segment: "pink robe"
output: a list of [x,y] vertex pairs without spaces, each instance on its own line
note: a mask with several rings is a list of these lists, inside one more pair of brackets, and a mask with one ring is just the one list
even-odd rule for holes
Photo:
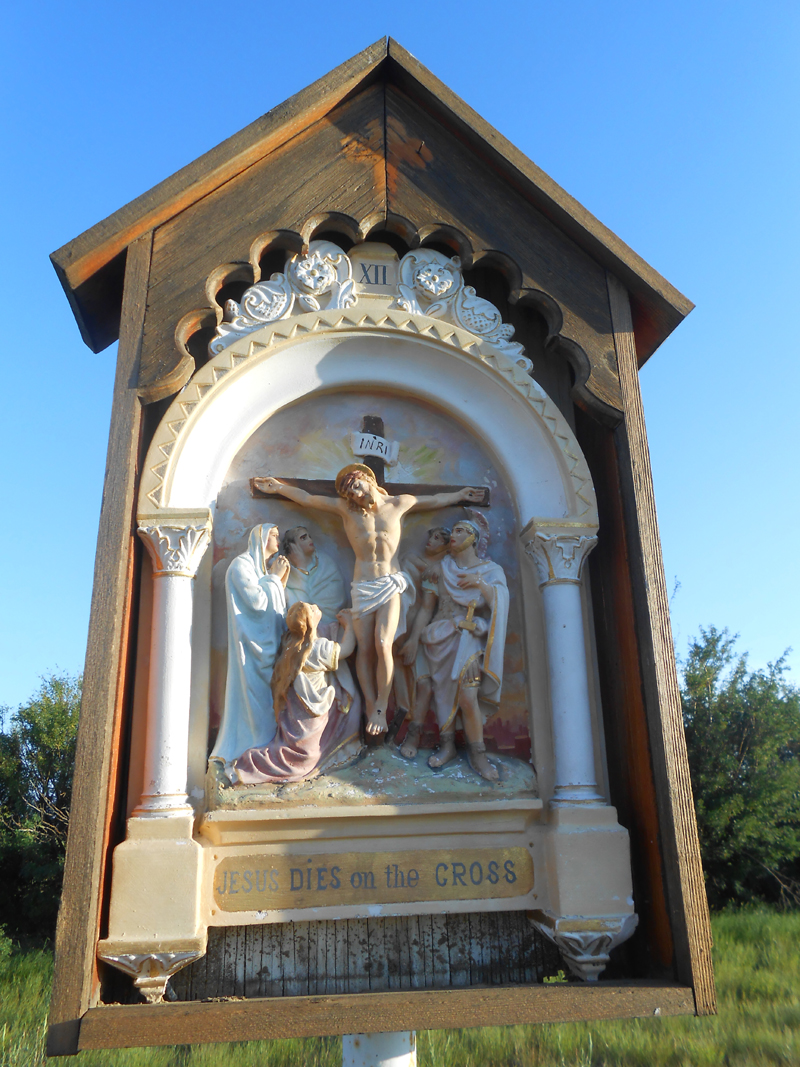
[[[315,641],[303,669],[287,691],[285,704],[279,715],[276,735],[266,747],[250,749],[233,762],[239,781],[244,784],[301,781],[316,773],[350,761],[361,749],[360,733],[361,703],[347,664],[339,664],[339,646],[335,641],[319,637]],[[337,624],[320,628],[320,632],[337,629]]]

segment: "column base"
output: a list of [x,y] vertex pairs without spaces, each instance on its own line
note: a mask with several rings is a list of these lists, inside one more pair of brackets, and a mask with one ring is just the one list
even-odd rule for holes
[[165,818],[188,815],[194,815],[194,810],[189,803],[187,793],[178,793],[174,794],[143,795],[132,813],[132,818]]
[[551,807],[580,805],[597,806],[606,806],[606,800],[597,792],[596,785],[592,783],[587,785],[560,785],[555,787],[553,795],[549,802]]
[[539,909],[528,914],[541,932],[557,945],[570,971],[585,981],[595,981],[608,964],[610,952],[633,934],[638,921],[633,905],[629,837],[627,831],[618,824],[616,809],[607,805],[572,803],[551,807],[543,847],[543,859],[547,872],[547,897],[540,897]]
[[207,930],[203,916],[204,850],[192,837],[194,818],[191,808],[189,814],[176,811],[169,818],[131,817],[128,821],[128,838],[114,849],[108,937],[98,943],[97,956],[132,976],[136,986],[148,1000],[155,1002],[163,999],[171,974],[206,954]]

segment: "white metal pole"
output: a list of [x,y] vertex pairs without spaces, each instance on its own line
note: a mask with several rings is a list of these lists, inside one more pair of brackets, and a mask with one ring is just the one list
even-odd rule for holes
[[344,1035],[342,1039],[342,1067],[416,1067],[417,1062],[416,1051],[416,1031],[411,1031],[398,1032],[354,1034]]

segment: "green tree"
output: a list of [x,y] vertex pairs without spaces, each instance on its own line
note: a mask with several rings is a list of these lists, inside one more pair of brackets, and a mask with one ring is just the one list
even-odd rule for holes
[[0,709],[0,908],[0,923],[16,937],[51,938],[54,932],[60,894],[69,815],[82,679],[63,674],[43,677],[38,693],[13,713],[6,707]]
[[800,886],[795,878],[800,847],[800,690],[785,680],[785,655],[765,669],[748,671],[746,655],[736,655],[730,632],[710,627],[691,642],[683,671],[682,697],[683,713],[707,889],[712,907],[755,899],[800,905]]

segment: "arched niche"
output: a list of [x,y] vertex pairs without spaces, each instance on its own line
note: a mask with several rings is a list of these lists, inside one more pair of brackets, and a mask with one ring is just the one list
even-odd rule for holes
[[[209,517],[211,527],[221,485],[241,448],[268,419],[309,397],[378,390],[425,403],[457,423],[483,447],[501,475],[512,499],[518,533],[535,529],[596,532],[597,520],[594,491],[586,462],[570,428],[554,403],[522,367],[469,331],[420,315],[375,306],[371,314],[360,309],[318,311],[271,323],[234,341],[202,367],[172,403],[155,432],[145,461],[138,504],[139,524],[182,523],[182,516]],[[523,558],[519,566],[524,607],[525,651],[531,739],[543,796],[551,794],[554,785],[552,715],[546,656],[545,616],[535,569]],[[213,556],[209,552],[201,561],[195,581],[188,792],[197,799],[202,795],[208,724]],[[589,689],[593,712],[591,747],[595,766],[599,752],[598,711],[590,665]]]

